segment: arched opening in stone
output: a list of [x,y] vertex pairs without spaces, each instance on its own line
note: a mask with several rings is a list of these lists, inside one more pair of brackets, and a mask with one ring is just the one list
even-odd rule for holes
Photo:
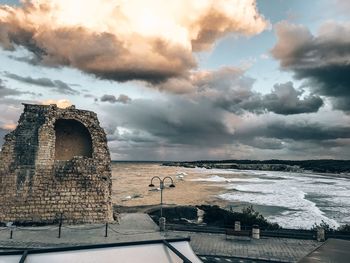
[[87,128],[83,124],[78,121],[71,119],[58,119],[55,123],[55,132],[56,136],[55,147],[55,160],[71,160],[75,156],[79,156],[92,157],[92,141],[91,136]]

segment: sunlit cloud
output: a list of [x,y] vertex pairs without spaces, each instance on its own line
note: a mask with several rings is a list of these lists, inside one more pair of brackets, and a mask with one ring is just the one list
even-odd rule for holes
[[255,0],[215,0],[192,1],[182,0],[174,1],[150,0],[146,1],[126,0],[113,1],[109,0],[51,0],[26,0],[20,7],[0,6],[0,43],[5,49],[12,50],[18,45],[23,46],[33,53],[39,63],[50,66],[71,66],[101,78],[122,81],[138,79],[154,83],[158,83],[169,78],[184,75],[191,69],[195,68],[197,62],[192,52],[210,50],[219,38],[231,33],[240,33],[246,35],[258,34],[268,26],[268,22],[257,12]]
[[48,99],[49,100],[45,100],[40,103],[44,105],[56,104],[58,106],[56,107],[62,108],[66,108],[73,105],[72,104],[68,99],[62,99],[58,100]]
[[14,130],[16,128],[17,124],[13,123],[6,123],[8,124],[4,124],[0,127],[7,130]]

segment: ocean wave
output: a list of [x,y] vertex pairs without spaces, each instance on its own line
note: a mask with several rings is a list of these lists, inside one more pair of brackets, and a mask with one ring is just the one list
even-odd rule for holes
[[294,188],[293,191],[279,190],[268,190],[257,192],[248,192],[253,190],[249,190],[245,187],[244,192],[227,193],[219,195],[219,197],[227,201],[240,202],[244,202],[258,205],[273,206],[277,206],[287,208],[284,212],[278,215],[268,216],[267,219],[272,222],[275,222],[286,228],[311,228],[315,223],[318,224],[323,221],[333,227],[337,227],[339,226],[338,222],[333,219],[329,218],[317,207],[315,203],[305,199],[305,193]]
[[194,181],[213,182],[223,182],[227,183],[234,182],[239,182],[258,183],[267,183],[270,181],[258,178],[228,178],[216,175],[211,176],[206,178],[202,178],[192,179],[189,181]]
[[273,171],[239,171],[221,170],[211,169],[205,171],[206,176],[196,179],[192,179],[192,181],[197,181],[217,183],[228,190],[227,192],[218,196],[221,199],[232,202],[242,202],[256,205],[285,207],[283,213],[267,215],[267,219],[272,222],[278,222],[282,227],[293,228],[311,228],[315,224],[319,224],[323,221],[333,227],[337,227],[341,224],[350,223],[350,208],[350,180],[342,178],[318,175],[289,172]]
[[[323,221],[333,227],[339,227],[339,222],[343,223],[345,218],[349,215],[350,211],[342,208],[350,206],[350,182],[333,178],[317,178],[315,181],[311,176],[303,177],[300,176],[296,178],[291,175],[284,175],[285,180],[276,180],[267,185],[257,184],[253,184],[231,185],[232,188],[240,192],[221,194],[220,198],[231,201],[247,202],[253,204],[285,207],[288,211],[284,214],[271,216],[267,217],[271,221],[276,222],[285,227],[296,228],[300,227],[305,228],[310,228],[315,224],[319,224]],[[329,211],[329,207],[334,207],[334,211],[337,211],[337,221],[325,213],[322,208]],[[312,194],[314,198],[307,198]],[[230,185],[226,186],[229,190]]]

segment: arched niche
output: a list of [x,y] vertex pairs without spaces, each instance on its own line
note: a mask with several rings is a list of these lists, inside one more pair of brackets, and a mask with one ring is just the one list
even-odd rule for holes
[[54,126],[55,130],[56,137],[55,146],[55,160],[70,160],[76,156],[92,157],[92,141],[90,133],[86,127],[80,122],[72,119],[57,119]]

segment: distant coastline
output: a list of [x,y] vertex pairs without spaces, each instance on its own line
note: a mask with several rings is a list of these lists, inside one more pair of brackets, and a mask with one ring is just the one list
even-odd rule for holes
[[322,160],[303,160],[299,161],[289,160],[220,160],[216,161],[212,160],[205,160],[185,162],[163,162],[163,165],[168,166],[176,166],[190,168],[194,168],[196,167],[210,169],[226,169],[249,170],[281,171],[290,172],[309,173],[307,172],[326,174],[335,174],[350,175],[350,160],[337,160],[326,159]]

